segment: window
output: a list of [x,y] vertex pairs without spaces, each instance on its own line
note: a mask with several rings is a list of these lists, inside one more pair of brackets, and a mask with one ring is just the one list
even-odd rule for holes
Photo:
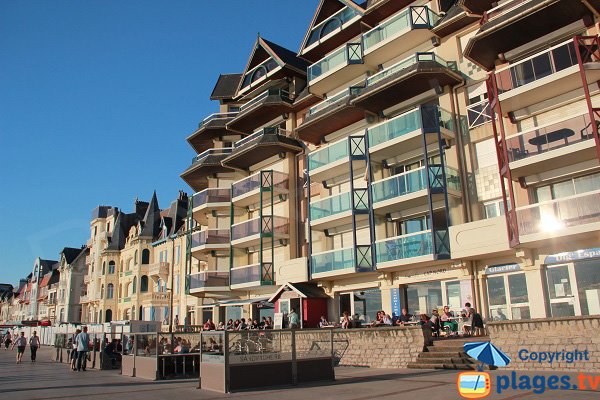
[[177,264],[177,266],[180,262],[180,247],[178,244],[175,248],[175,264]]
[[150,262],[150,252],[148,249],[144,249],[142,252],[142,264],[149,264]]
[[107,233],[110,232],[110,222],[107,223],[107,228],[106,229]]
[[136,288],[137,284],[137,277],[134,277],[132,285],[132,294],[135,294],[136,292],[137,286]]
[[108,273],[110,274],[114,274],[115,272],[115,263],[114,261],[110,261],[108,265]]
[[600,173],[589,175],[554,183],[549,185],[538,187],[534,189],[534,198],[536,202],[543,202],[563,198],[577,194],[581,194],[593,191],[600,190]]
[[178,274],[176,277],[176,285],[175,290],[176,294],[180,294],[180,277]]
[[140,280],[140,292],[145,293],[143,292],[148,292],[148,277],[145,275],[143,275]]
[[511,320],[530,319],[530,310],[528,296],[526,275],[523,273],[516,273],[514,274],[505,274],[494,276],[489,276],[487,280],[489,315],[491,320]]
[[106,263],[107,262],[103,261],[102,266],[102,273],[103,275],[106,274]]
[[427,216],[423,216],[415,218],[399,221],[398,221],[397,225],[398,235],[405,235],[418,232],[424,231],[429,229],[429,220]]
[[134,265],[137,265],[138,263],[138,250],[135,250],[134,259]]
[[101,289],[100,295],[101,299],[104,298],[104,284],[103,286],[102,284]]
[[494,200],[483,204],[484,210],[485,218],[493,218],[499,216],[504,215],[504,205],[502,199],[497,199],[499,200]]
[[341,27],[342,24],[339,18],[332,18],[323,25],[320,32],[320,38],[323,38],[337,29]]
[[365,290],[340,294],[340,316],[342,316],[344,312],[348,312],[351,318],[356,317],[363,323],[370,323],[375,319],[377,311],[381,310],[382,306],[381,297],[381,291],[378,289],[369,289]]

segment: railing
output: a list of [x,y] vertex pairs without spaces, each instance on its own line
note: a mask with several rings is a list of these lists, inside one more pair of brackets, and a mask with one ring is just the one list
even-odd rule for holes
[[346,192],[341,194],[340,194],[323,199],[310,204],[309,208],[311,220],[312,221],[322,218],[349,211],[352,209],[351,198],[351,192]]
[[308,73],[308,82],[315,80],[315,79],[328,74],[338,67],[345,65],[362,63],[362,47],[361,43],[347,43],[346,45],[341,47],[327,56],[308,67],[307,73]]
[[281,190],[287,190],[289,186],[289,181],[288,174],[282,172],[269,170],[265,171],[260,171],[250,176],[233,183],[232,186],[232,200],[234,200],[238,197],[259,189],[262,185],[263,188],[269,188]]
[[345,138],[335,143],[329,145],[308,155],[308,169],[311,171],[348,157],[349,155],[349,144],[348,139]]
[[505,93],[509,91],[526,85],[565,69],[578,64],[575,48],[572,40],[570,40],[530,57],[512,64],[496,71],[496,76],[499,93]]
[[260,64],[253,68],[248,71],[245,75],[241,86],[242,90],[249,86],[260,81],[264,80],[268,73],[276,69],[279,65],[273,58],[269,57],[269,58]]
[[521,6],[522,4],[530,2],[532,0],[514,0],[512,1],[507,1],[491,9],[486,12],[484,18],[481,19],[481,25],[495,19],[500,16],[516,8]]
[[[314,26],[311,30],[311,32],[307,41],[306,48],[316,43],[321,43],[330,38],[333,33],[344,28],[344,24],[345,24],[354,18],[360,15],[355,9],[347,6],[346,6],[327,19]],[[324,31],[323,29],[326,24],[328,30]],[[336,19],[337,25],[331,22]]]
[[356,263],[354,253],[354,248],[344,248],[346,249],[333,250],[312,255],[311,258],[311,273],[313,274],[337,271],[342,270],[355,269]]
[[260,234],[271,234],[280,235],[289,233],[289,223],[288,218],[276,216],[263,216],[232,225],[231,232],[231,241],[237,240]]
[[517,208],[516,211],[519,233],[521,235],[526,235],[540,233],[559,233],[562,229],[593,223],[600,222],[600,190],[595,191],[543,202],[523,207]]
[[192,163],[196,163],[201,161],[205,159],[207,157],[213,155],[224,155],[229,154],[232,152],[233,148],[219,148],[217,149],[209,149],[203,152],[196,156],[192,159]]
[[350,87],[342,91],[337,93],[318,103],[314,106],[310,108],[308,114],[311,115],[316,114],[325,109],[331,105],[341,100],[349,97],[355,94],[358,94],[360,88],[354,87]]
[[561,121],[530,129],[513,136],[506,138],[506,144],[508,151],[509,162],[521,160],[536,155],[544,153],[561,148],[593,138],[593,131],[588,113]]
[[414,65],[419,62],[431,61],[436,63],[443,67],[449,68],[456,71],[457,67],[455,62],[448,62],[436,54],[429,52],[418,53],[403,60],[395,64],[368,78],[367,78],[365,87],[368,87],[388,77]]
[[192,202],[194,208],[202,206],[211,203],[225,203],[230,202],[231,198],[231,192],[229,188],[209,188],[197,193],[192,196]]
[[362,35],[362,41],[365,55],[374,47],[380,43],[388,40],[394,37],[399,37],[403,34],[413,29],[425,28],[429,29],[435,25],[440,18],[436,13],[431,10],[426,6],[414,6],[406,9],[402,12],[391,18]]
[[424,231],[400,236],[377,241],[375,244],[376,260],[377,264],[428,255],[433,253],[432,240],[432,231]]
[[232,268],[230,271],[230,279],[231,285],[236,285],[254,282],[261,282],[261,263],[239,267]]
[[484,124],[492,120],[492,111],[490,107],[489,101],[487,99],[473,104],[468,105],[467,108],[468,128],[471,129]]
[[[372,189],[373,203],[379,202],[402,196],[422,190],[427,189],[427,180],[425,166],[420,168],[386,178],[382,180],[374,182],[371,187]],[[457,169],[446,167],[446,187],[456,191],[460,191],[460,180]],[[433,187],[439,187],[441,178],[441,165],[434,164],[429,167],[430,179]]]
[[199,128],[211,122],[211,121],[218,120],[230,119],[234,117],[239,113],[237,112],[227,112],[225,113],[214,113],[208,116],[202,120],[199,124]]
[[189,285],[189,289],[198,289],[214,287],[224,287],[229,286],[229,272],[210,271],[206,271],[188,275]]
[[268,89],[258,95],[247,103],[240,107],[240,113],[241,113],[253,107],[271,95],[278,95],[285,98],[289,99],[289,92],[285,90],[281,89]]
[[206,230],[198,231],[193,233],[191,239],[191,248],[208,245],[215,244],[229,244],[230,240],[230,234],[229,229],[208,229]]
[[129,297],[123,297],[125,298],[121,298],[120,301],[122,303],[127,303],[131,302],[131,298]]
[[170,299],[170,292],[153,292],[151,296],[152,301],[158,301],[158,302],[162,301],[166,301]]
[[149,270],[149,275],[152,276],[164,276],[168,275],[170,263],[168,262],[161,262],[150,265]]

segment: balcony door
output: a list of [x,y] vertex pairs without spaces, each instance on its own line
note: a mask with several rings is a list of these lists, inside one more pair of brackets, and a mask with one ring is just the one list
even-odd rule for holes
[[568,264],[564,265],[549,266],[546,272],[548,291],[550,312],[552,317],[581,316],[581,310],[579,300],[577,294],[577,286],[574,268],[574,264]]

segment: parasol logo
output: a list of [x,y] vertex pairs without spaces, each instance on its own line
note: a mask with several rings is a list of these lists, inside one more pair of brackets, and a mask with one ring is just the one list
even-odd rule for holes
[[484,365],[493,366],[505,366],[509,364],[511,360],[505,353],[488,341],[486,342],[468,342],[463,345],[464,352],[470,357],[480,362],[476,371],[472,371],[459,373],[457,380],[457,388],[458,392],[463,398],[476,399],[487,397],[491,392],[491,379],[489,373],[483,371]]
[[467,372],[460,372],[457,378],[457,388],[458,392],[462,397],[470,399],[477,399],[487,397],[491,391],[491,380],[490,375],[486,372],[478,372],[471,371]]

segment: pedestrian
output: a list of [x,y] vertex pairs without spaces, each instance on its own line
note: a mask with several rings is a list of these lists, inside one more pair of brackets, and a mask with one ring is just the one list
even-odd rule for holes
[[179,319],[178,315],[175,315],[174,324],[176,328],[179,324]]
[[7,350],[8,350],[12,342],[12,337],[11,332],[7,330],[6,334],[4,337],[5,352]]
[[78,334],[76,338],[77,352],[77,371],[86,371],[87,353],[89,349],[89,336],[87,332],[88,329],[87,326],[84,326],[82,332]]
[[70,367],[72,371],[76,371],[77,357],[77,347],[76,338],[79,333],[81,333],[81,329],[77,329],[75,333],[72,337],[70,345],[71,345],[70,362]]
[[288,315],[288,320],[289,328],[291,329],[295,329],[299,328],[299,317],[294,308],[293,307]]
[[29,342],[31,354],[31,362],[35,363],[36,361],[36,357],[37,351],[40,345],[40,340],[38,336],[36,331],[34,331],[32,336],[29,338]]
[[16,345],[17,349],[16,363],[19,364],[22,362],[22,358],[27,344],[27,340],[25,337],[25,333],[21,332],[20,336],[15,340],[12,347],[14,348]]

